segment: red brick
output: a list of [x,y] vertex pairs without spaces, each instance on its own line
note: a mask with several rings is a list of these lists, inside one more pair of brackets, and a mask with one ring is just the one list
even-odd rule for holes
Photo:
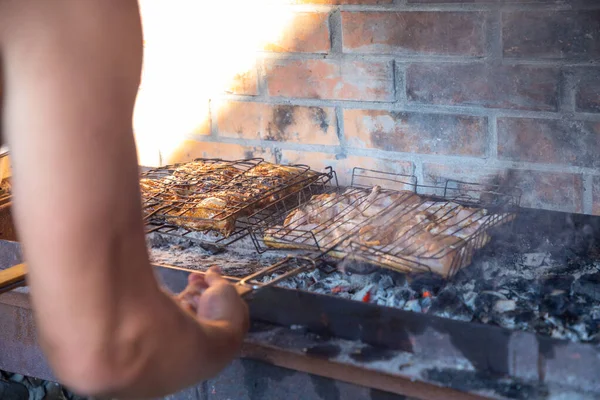
[[[443,4],[466,3],[498,3],[500,0],[408,0],[408,3],[429,4]],[[520,4],[527,3],[556,3],[557,0],[502,0],[503,3],[516,3]]]
[[537,10],[532,11],[504,12],[503,17],[503,51],[505,56],[512,57],[566,59],[572,58],[579,59],[597,59],[600,55],[600,42],[599,38],[600,26],[600,10],[572,11],[543,11]]
[[287,0],[293,4],[320,4],[343,5],[363,5],[384,4],[389,4],[393,3],[393,0]]
[[589,69],[583,70],[580,78],[576,94],[576,107],[578,111],[589,112],[593,112],[597,113],[600,112],[600,68]]
[[296,52],[327,53],[330,49],[330,39],[327,13],[297,13],[284,30],[280,34],[278,38],[266,44],[264,49],[268,51],[281,52]]
[[490,168],[475,166],[452,166],[426,163],[423,167],[426,182],[435,185],[443,185],[447,179],[455,179],[475,183],[481,183],[485,185],[504,185],[512,187],[518,187],[522,190],[521,207],[581,213],[583,209],[583,185],[582,176],[577,174],[508,169]]
[[516,118],[500,118],[498,122],[498,152],[499,158],[508,160],[560,164],[600,168],[600,122],[595,122],[560,120],[551,120]]
[[225,91],[228,93],[242,95],[258,95],[258,78],[257,71],[255,67],[247,71],[236,74],[232,79]]
[[181,144],[179,149],[172,154],[167,161],[167,163],[187,162],[197,158],[220,158],[230,160],[234,160],[252,158],[263,158],[267,161],[271,162],[275,162],[275,158],[272,150],[267,148],[262,148],[225,143],[202,142],[191,140],[187,140]]
[[394,101],[393,62],[374,62],[331,60],[277,60],[266,68],[267,74],[268,93],[272,96],[349,100],[378,101]]
[[482,156],[485,152],[485,139],[487,127],[485,118],[478,117],[432,114],[381,111],[377,110],[344,110],[344,121],[345,133],[349,146],[360,148],[376,148],[381,150],[419,153]]
[[418,64],[409,66],[407,70],[407,93],[410,101],[433,104],[472,106],[473,105],[491,108],[503,108],[529,110],[557,111],[559,86],[559,70],[553,67],[515,66],[492,66],[481,64],[465,64],[453,65],[449,64],[435,65],[426,65]]
[[594,215],[600,215],[600,176],[595,176],[593,179],[593,211],[592,211]]
[[413,163],[408,161],[384,159],[362,156],[354,156],[350,155],[345,158],[338,159],[335,154],[324,153],[320,152],[309,152],[290,150],[282,150],[282,163],[287,164],[299,163],[308,165],[312,168],[320,171],[329,166],[333,168],[336,172],[340,185],[349,185],[351,181],[352,173],[354,167],[359,167],[371,169],[384,172],[406,175],[412,175],[414,171]]
[[485,18],[483,13],[476,12],[345,12],[342,14],[343,46],[345,51],[372,53],[393,53],[455,55],[478,56],[483,55]]
[[274,140],[309,144],[332,145],[339,145],[337,134],[337,123],[334,108],[306,107],[287,105],[271,105],[259,103],[243,102],[229,102],[218,106],[217,117],[218,132],[220,136],[236,137],[248,139]]

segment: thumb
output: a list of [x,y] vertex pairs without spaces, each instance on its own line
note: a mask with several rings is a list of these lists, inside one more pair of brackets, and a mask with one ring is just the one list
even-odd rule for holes
[[209,287],[221,282],[225,281],[222,277],[220,268],[217,266],[211,266],[207,271],[204,277],[206,283]]

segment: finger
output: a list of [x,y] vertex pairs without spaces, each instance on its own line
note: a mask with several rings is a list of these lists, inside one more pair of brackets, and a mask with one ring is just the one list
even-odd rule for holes
[[193,285],[195,286],[199,285],[204,286],[208,286],[206,283],[204,274],[199,273],[191,273],[188,277],[188,283]]
[[196,314],[198,305],[194,298],[186,295],[179,295],[175,297],[176,302],[185,310],[193,314]]
[[205,280],[208,285],[208,286],[212,286],[218,283],[226,281],[222,278],[221,273],[219,268],[215,266],[213,266],[207,271],[205,276]]

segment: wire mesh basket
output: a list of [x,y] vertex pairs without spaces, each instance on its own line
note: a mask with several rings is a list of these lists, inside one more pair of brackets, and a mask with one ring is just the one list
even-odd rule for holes
[[520,189],[488,185],[451,180],[447,181],[444,186],[419,185],[415,176],[395,174],[361,168],[354,168],[350,188],[334,188],[324,195],[312,197],[309,202],[298,207],[271,226],[262,230],[262,242],[266,248],[293,248],[313,251],[339,259],[360,261],[400,271],[429,271],[450,277],[457,271],[471,262],[474,251],[483,247],[490,241],[489,230],[493,227],[512,221],[518,210],[521,194]]
[[141,174],[142,200],[146,224],[148,233],[155,232],[162,234],[181,237],[194,241],[207,249],[216,251],[246,236],[250,227],[259,223],[285,204],[297,204],[302,198],[304,192],[325,184],[332,178],[331,172],[322,173],[315,171],[304,165],[292,165],[286,166],[271,164],[259,158],[231,161],[219,159],[197,159],[189,163],[176,164],[149,170]]

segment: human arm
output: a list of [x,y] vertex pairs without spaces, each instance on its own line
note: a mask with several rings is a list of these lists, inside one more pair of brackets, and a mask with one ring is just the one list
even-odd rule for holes
[[142,38],[137,3],[132,0],[0,0],[1,47],[5,81],[3,130],[11,150],[14,178],[14,210],[16,225],[28,267],[28,281],[40,342],[57,378],[81,394],[123,397],[147,397],[167,394],[215,374],[232,358],[240,346],[243,329],[238,321],[209,320],[185,312],[159,288],[149,263],[142,225],[136,151],[132,130],[132,116],[139,80],[142,55]]

